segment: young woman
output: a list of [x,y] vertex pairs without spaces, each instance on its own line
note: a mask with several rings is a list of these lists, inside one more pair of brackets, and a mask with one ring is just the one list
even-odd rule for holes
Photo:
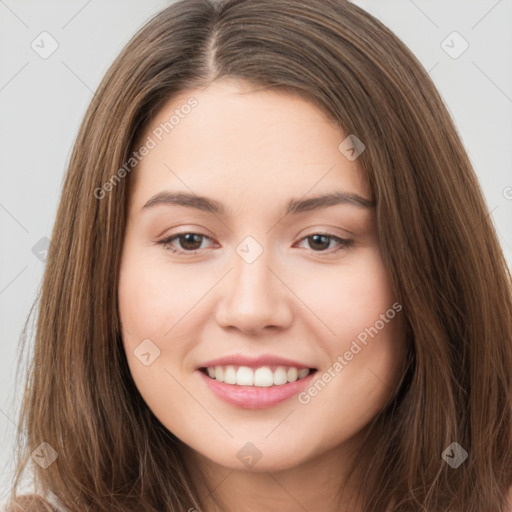
[[[186,0],[164,9],[132,39],[107,73],[86,114],[73,151],[56,220],[42,289],[34,351],[19,423],[27,438],[20,438],[18,471],[8,510],[131,511],[304,511],[398,512],[425,511],[504,512],[512,510],[506,494],[512,483],[512,281],[471,165],[439,94],[418,61],[386,27],[361,9],[343,0]],[[27,468],[33,468],[36,495],[20,496],[15,490]]]

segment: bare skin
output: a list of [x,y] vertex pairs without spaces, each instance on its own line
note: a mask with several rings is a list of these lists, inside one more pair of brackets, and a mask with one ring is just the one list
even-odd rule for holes
[[[387,402],[398,379],[405,349],[402,314],[392,308],[396,301],[380,252],[374,208],[348,202],[285,215],[288,202],[339,191],[370,200],[370,191],[356,159],[351,162],[337,146],[348,136],[318,109],[299,97],[280,92],[256,91],[241,81],[221,80],[204,89],[184,91],[170,100],[151,122],[142,142],[162,123],[193,96],[198,104],[147,153],[135,172],[120,272],[119,300],[124,345],[135,384],[151,410],[167,428],[185,443],[184,453],[197,485],[205,490],[204,510],[293,512],[311,510],[359,512],[360,506],[354,498],[354,482],[350,482],[339,500],[334,500],[367,425]],[[320,391],[297,395],[268,408],[248,409],[225,402],[210,390],[198,368],[205,361],[237,353],[256,357],[263,353],[295,360],[315,369],[317,379],[328,373],[332,377]],[[176,191],[208,197],[225,205],[223,214],[163,202],[144,209],[144,204],[161,191]],[[134,352],[143,340],[150,340],[160,353],[149,366],[142,363]],[[249,442],[261,455],[255,465],[248,465],[238,454]],[[382,325],[356,353],[353,343],[368,328]],[[244,247],[251,253],[263,250],[250,264],[236,250],[247,237]],[[204,235],[191,240],[177,237],[165,246],[159,242],[179,233]],[[341,372],[332,368],[341,356],[343,363]],[[315,235],[328,233],[327,238],[310,239]]]

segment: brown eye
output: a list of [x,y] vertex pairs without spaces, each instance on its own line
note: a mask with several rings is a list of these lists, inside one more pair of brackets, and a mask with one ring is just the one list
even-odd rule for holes
[[[171,252],[181,254],[194,254],[199,251],[204,240],[210,240],[210,238],[203,234],[190,232],[184,232],[172,235],[158,242]],[[340,250],[349,248],[353,244],[352,240],[343,239],[334,235],[326,233],[316,233],[302,239],[301,241],[307,241],[310,249],[316,253],[325,253],[327,254],[334,253]]]
[[316,234],[308,237],[307,238],[309,242],[310,247],[316,250],[321,250],[321,251],[329,248],[331,240],[331,238],[325,235]]
[[[164,246],[164,247],[172,252],[179,253],[194,253],[201,248],[201,244],[204,239],[209,239],[204,235],[196,233],[187,232],[173,235],[162,240],[158,243]],[[175,248],[172,243],[177,239],[179,247]]]
[[188,250],[196,250],[200,248],[202,240],[202,235],[197,234],[193,233],[188,233],[183,235],[178,236],[178,240],[180,240],[180,245],[183,249]]
[[[350,247],[354,242],[351,240],[343,239],[334,235],[326,233],[317,233],[306,237],[301,240],[307,240],[310,248],[315,252],[336,252],[341,249]],[[339,247],[333,251],[329,250],[332,249],[331,242],[334,241]]]

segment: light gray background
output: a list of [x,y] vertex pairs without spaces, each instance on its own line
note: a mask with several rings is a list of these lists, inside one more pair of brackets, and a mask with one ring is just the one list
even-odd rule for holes
[[[65,170],[79,125],[94,91],[112,61],[136,30],[150,17],[171,2],[162,0],[32,0],[0,0],[0,237],[2,241],[0,257],[0,504],[9,489],[11,447],[16,430],[17,412],[21,389],[15,394],[14,375],[20,332],[40,284],[45,264],[33,254],[32,248],[43,237],[50,238]],[[440,91],[454,119],[477,172],[508,262],[512,268],[512,159],[510,150],[512,138],[512,0],[358,0],[354,1],[383,21],[411,48],[429,72]],[[45,60],[31,47],[33,41],[42,48],[40,33],[47,31],[58,43],[58,49]],[[463,48],[463,40],[451,34],[455,30],[470,46],[457,58],[452,58],[445,50],[455,55]]]

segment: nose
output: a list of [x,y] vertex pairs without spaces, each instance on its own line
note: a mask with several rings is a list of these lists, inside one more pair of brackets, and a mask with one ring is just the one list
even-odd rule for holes
[[224,287],[221,291],[223,297],[218,304],[216,314],[216,321],[222,328],[235,328],[245,333],[255,334],[266,329],[283,329],[289,326],[292,320],[291,291],[286,285],[286,280],[272,267],[276,267],[269,255],[265,251],[256,260],[249,264],[235,253],[233,260],[234,268],[224,280]]

